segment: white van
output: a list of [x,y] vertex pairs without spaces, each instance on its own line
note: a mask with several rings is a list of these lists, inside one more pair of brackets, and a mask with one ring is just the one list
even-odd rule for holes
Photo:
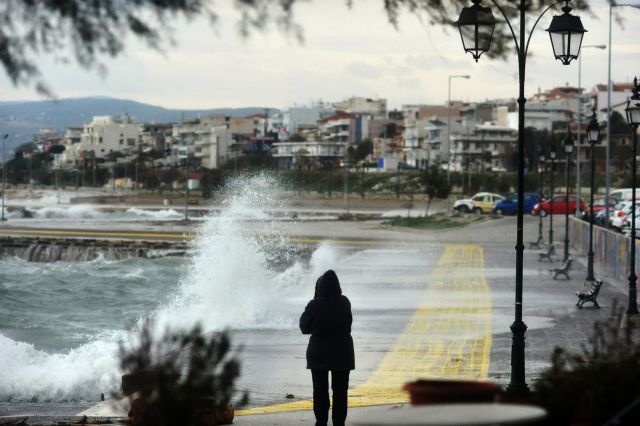
[[[615,199],[616,203],[618,203],[622,201],[627,201],[632,199],[632,188],[625,188],[621,189],[618,189],[610,192],[610,197],[614,199]],[[636,196],[640,195],[640,191],[636,190],[637,193]]]

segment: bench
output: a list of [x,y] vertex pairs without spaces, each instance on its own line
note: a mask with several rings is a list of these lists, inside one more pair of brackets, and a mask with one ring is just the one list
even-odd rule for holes
[[529,242],[529,248],[532,249],[541,249],[541,244],[543,244],[544,240],[542,236],[539,236],[537,240],[534,242]]
[[561,275],[565,276],[567,280],[570,280],[570,276],[568,275],[568,271],[570,270],[572,262],[572,258],[570,257],[569,257],[566,262],[564,262],[560,268],[555,268],[550,271],[553,273],[553,279],[555,280]]
[[578,301],[576,305],[580,310],[585,302],[592,302],[595,308],[600,308],[600,307],[596,300],[600,289],[602,285],[602,281],[595,280],[591,282],[591,286],[588,290],[581,292],[575,292],[578,297]]
[[555,255],[555,248],[554,244],[549,244],[549,245],[546,251],[541,252],[537,253],[539,254],[539,262],[542,262],[543,259],[547,259],[550,263],[552,260],[551,256]]

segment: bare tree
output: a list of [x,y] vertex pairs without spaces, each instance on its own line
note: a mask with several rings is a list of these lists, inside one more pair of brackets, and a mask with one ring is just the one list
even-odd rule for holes
[[[15,86],[32,85],[41,93],[52,95],[43,77],[39,64],[43,54],[52,56],[60,62],[67,63],[73,60],[84,68],[106,72],[104,58],[115,58],[125,50],[126,41],[132,38],[141,40],[154,50],[162,51],[174,43],[175,23],[182,20],[207,19],[214,28],[218,19],[219,3],[213,0],[12,0],[0,2],[0,63]],[[238,30],[244,37],[256,30],[263,31],[274,27],[291,34],[303,41],[303,28],[294,21],[294,6],[304,0],[235,0],[234,5],[238,15]],[[391,24],[398,27],[400,14],[407,11],[432,25],[453,26],[462,7],[470,4],[467,0],[381,0]],[[510,38],[507,25],[498,25],[495,30],[492,48],[488,55],[503,58],[510,48]],[[501,6],[508,16],[517,16],[518,2],[502,1]],[[533,11],[547,6],[550,2],[542,0],[530,0],[527,4],[528,10]],[[577,9],[588,10],[588,0],[575,0],[571,3]],[[356,0],[344,0],[346,5],[351,6]]]

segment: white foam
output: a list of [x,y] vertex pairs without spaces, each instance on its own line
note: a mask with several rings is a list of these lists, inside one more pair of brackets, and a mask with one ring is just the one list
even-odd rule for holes
[[106,213],[92,205],[68,205],[70,206],[58,207],[44,207],[31,210],[35,218],[43,219],[44,218],[69,219],[87,219],[102,218],[106,216]]
[[[296,326],[302,303],[312,296],[314,279],[337,261],[337,255],[330,246],[320,247],[313,255],[309,265],[296,261],[284,271],[277,271],[269,267],[271,257],[291,257],[286,237],[275,230],[273,221],[260,221],[268,216],[265,211],[278,199],[277,186],[272,179],[266,175],[232,181],[222,211],[217,215],[210,215],[201,223],[190,264],[170,302],[148,315],[156,320],[157,329],[164,331],[165,326],[178,327],[190,327],[199,321],[206,331],[221,330],[226,328],[243,329],[288,328]],[[127,341],[134,336],[122,331],[96,336],[92,342],[66,352],[52,354],[35,349],[33,345],[15,341],[0,334],[0,398],[23,400],[35,397],[40,400],[95,399],[99,394],[118,389],[120,373],[117,349],[119,340]],[[245,219],[257,220],[262,226],[260,230],[249,235],[244,233],[242,224]],[[130,276],[140,274],[139,268],[124,272]]]
[[180,219],[185,215],[173,209],[152,210],[133,208],[128,208],[124,213],[129,216],[144,218],[157,219]]
[[265,210],[272,206],[277,198],[277,188],[272,179],[262,176],[234,180],[230,185],[231,193],[224,203],[220,214],[208,216],[200,227],[189,271],[180,284],[180,290],[169,305],[157,313],[157,318],[161,326],[168,324],[190,325],[197,321],[201,322],[206,330],[219,330],[225,328],[249,329],[268,328],[289,328],[297,322],[297,317],[292,315],[293,304],[287,302],[306,273],[301,265],[295,265],[281,273],[268,268],[269,258],[275,256],[289,256],[285,236],[274,230],[272,221],[264,220],[259,231],[251,235],[243,234],[242,221],[248,219],[259,220],[268,218]]
[[118,361],[115,355],[117,348],[116,339],[99,340],[83,345],[64,354],[52,354],[37,350],[30,344],[14,341],[0,333],[0,366],[0,394],[4,398],[8,397],[19,400],[29,400],[35,398],[41,401],[74,399],[95,400],[99,395],[100,389],[114,389],[119,380]]

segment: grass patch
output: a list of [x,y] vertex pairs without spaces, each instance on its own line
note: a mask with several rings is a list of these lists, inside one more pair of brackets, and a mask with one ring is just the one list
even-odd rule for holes
[[450,216],[443,214],[437,214],[427,217],[411,217],[399,218],[384,222],[382,223],[394,226],[422,229],[429,229],[433,230],[460,227],[489,219],[485,216],[481,215],[470,215]]

